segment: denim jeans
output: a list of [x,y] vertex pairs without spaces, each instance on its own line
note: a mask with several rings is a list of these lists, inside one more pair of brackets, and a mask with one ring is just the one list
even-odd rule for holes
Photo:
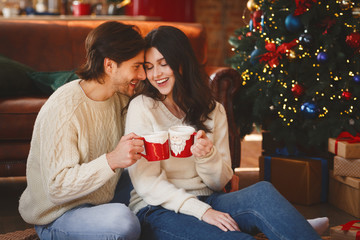
[[207,239],[205,240],[239,239],[243,240],[254,239],[253,234],[259,231],[263,232],[270,240],[321,240],[321,238],[303,216],[268,182],[260,182],[247,188],[231,193],[215,193],[207,197],[200,197],[198,198],[211,205],[213,209],[220,211],[229,213],[238,224],[242,232],[231,231],[225,232],[215,226],[211,225],[192,216],[178,213],[163,208],[159,206],[148,206],[140,210],[137,215],[141,223],[142,232],[141,239],[152,240],[179,240],[196,240]]
[[140,235],[140,225],[137,218],[126,205],[129,202],[130,192],[132,185],[126,170],[122,175],[117,186],[114,199],[109,204],[93,205],[87,204],[81,205],[68,211],[51,223],[47,225],[36,225],[35,228],[38,235],[42,240],[73,239],[80,240],[106,240],[104,239],[133,240],[138,239]]

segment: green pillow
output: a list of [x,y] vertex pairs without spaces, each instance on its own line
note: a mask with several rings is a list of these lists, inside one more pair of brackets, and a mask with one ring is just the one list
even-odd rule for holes
[[71,71],[67,71],[45,72],[33,72],[29,74],[31,78],[42,92],[46,94],[51,95],[56,89],[65,84],[76,79],[80,79],[79,78],[75,73],[75,69]]
[[37,92],[32,80],[27,74],[36,71],[30,67],[25,65],[21,63],[10,59],[0,54],[0,97],[16,96],[25,95],[30,95]]

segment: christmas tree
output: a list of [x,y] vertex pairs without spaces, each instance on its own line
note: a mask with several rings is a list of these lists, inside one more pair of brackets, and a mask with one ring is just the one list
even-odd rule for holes
[[230,37],[229,41],[233,48],[234,54],[228,61],[231,66],[241,73],[243,88],[234,105],[238,127],[243,136],[251,132],[253,125],[268,130],[275,139],[286,144],[290,150],[297,146],[310,146],[326,150],[329,137],[336,137],[345,130],[354,136],[360,132],[360,35],[359,0],[249,0],[246,9],[250,16],[249,24],[245,27],[235,30],[235,35]]

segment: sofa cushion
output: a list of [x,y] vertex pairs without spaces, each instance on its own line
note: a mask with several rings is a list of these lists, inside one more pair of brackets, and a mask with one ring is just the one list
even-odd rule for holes
[[75,73],[75,70],[71,71],[67,71],[45,72],[33,72],[29,74],[30,77],[35,83],[42,92],[48,95],[50,95],[58,88],[64,84],[79,78]]
[[30,140],[35,120],[40,109],[46,101],[48,97],[16,97],[12,98],[0,98],[0,140]]
[[0,55],[0,96],[4,97],[13,96],[18,96],[26,94],[26,95],[36,93],[38,92],[34,86],[32,81],[28,75],[28,73],[34,72],[34,69],[28,66],[8,58],[6,56]]

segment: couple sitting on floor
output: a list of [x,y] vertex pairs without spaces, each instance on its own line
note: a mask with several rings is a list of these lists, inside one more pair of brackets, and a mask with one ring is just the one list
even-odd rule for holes
[[[290,239],[319,240],[321,232],[328,227],[328,218],[322,218],[308,221],[267,182],[261,182],[241,190],[229,193],[221,191],[233,176],[229,148],[227,119],[224,107],[214,99],[188,39],[181,30],[168,26],[162,26],[150,32],[144,39],[139,33],[136,27],[112,21],[102,24],[90,32],[86,40],[87,62],[76,71],[80,78],[62,86],[51,95],[40,111],[35,123],[27,165],[27,177],[28,185],[20,199],[19,211],[26,222],[34,224],[40,239],[180,239],[254,239],[252,235],[260,230],[270,239]],[[153,132],[164,131],[175,125],[189,125],[196,129],[195,142],[191,148],[192,155],[181,159],[171,156],[165,161],[147,161],[141,154],[144,150],[142,136]],[[130,201],[127,206],[130,191],[133,185]]]

